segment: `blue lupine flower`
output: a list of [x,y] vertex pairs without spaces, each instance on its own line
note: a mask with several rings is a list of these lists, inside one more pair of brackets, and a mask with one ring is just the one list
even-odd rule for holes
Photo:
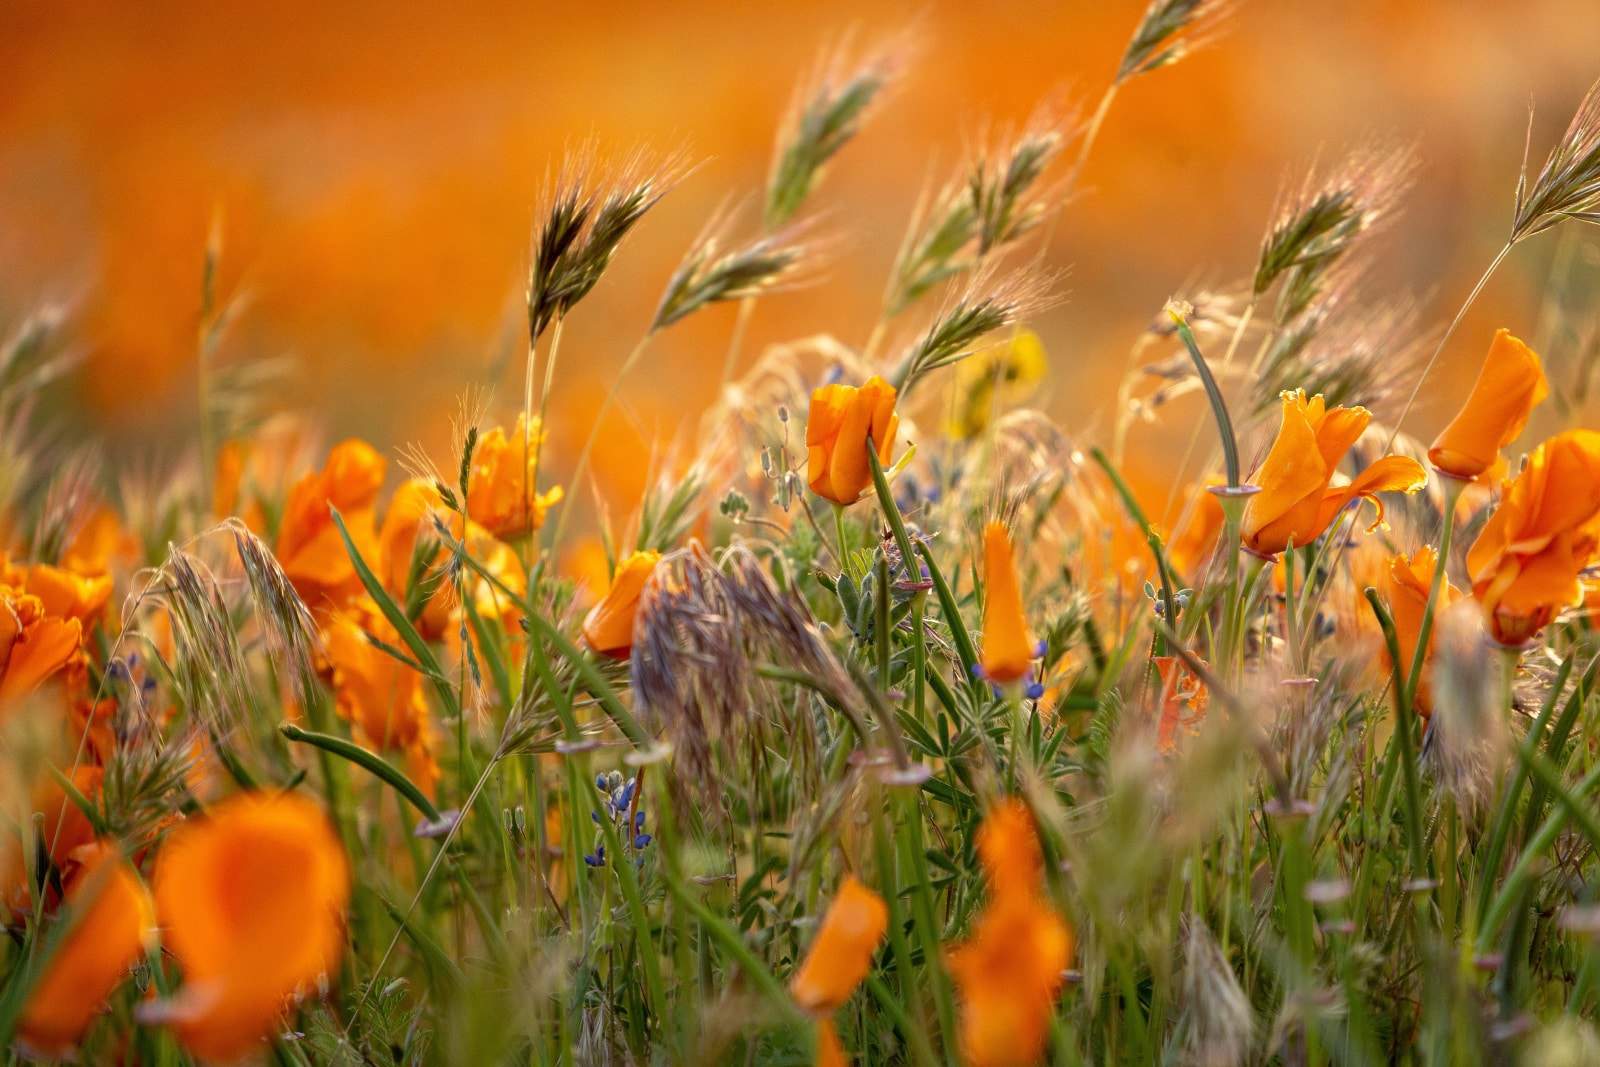
[[635,849],[643,849],[651,842],[652,838],[651,834],[641,833],[634,838],[633,844]]

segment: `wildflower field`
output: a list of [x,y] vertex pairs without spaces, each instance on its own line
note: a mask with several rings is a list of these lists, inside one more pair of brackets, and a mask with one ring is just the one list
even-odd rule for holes
[[[1044,252],[1119,101],[1249,15],[1217,0],[1152,0],[1082,113],[1056,106],[972,140],[963,159],[913,203],[870,336],[823,320],[778,346],[746,343],[770,296],[820,280],[852,220],[828,209],[828,184],[916,58],[914,36],[826,51],[779,120],[766,188],[708,223],[671,274],[629,297],[647,321],[577,448],[561,449],[547,429],[575,359],[561,339],[616,277],[638,227],[699,175],[692,151],[576,144],[536,200],[513,391],[463,377],[447,452],[322,437],[316,413],[265,410],[262,365],[229,354],[243,303],[224,281],[227,227],[219,218],[196,287],[197,435],[160,489],[134,492],[118,465],[72,458],[35,399],[73,368],[73,321],[44,312],[5,323],[0,376],[0,1059],[103,1064],[1177,1064],[1600,1063],[1600,641],[1600,431],[1582,425],[1600,361],[1600,299],[1558,330],[1530,320],[1480,335],[1462,325],[1494,273],[1530,245],[1600,222],[1600,83],[1554,144],[1530,139],[1497,252],[1435,327],[1380,308],[1367,273],[1418,172],[1407,147],[1363,148],[1308,164],[1263,217],[1258,257],[1150,309],[1105,418],[1088,433],[1034,407],[1042,381],[1074,374],[1035,318],[1073,288]],[[592,487],[594,450],[623,382],[650,375],[662,336],[718,304],[730,312],[720,391],[686,450],[654,456],[642,501],[611,501]],[[1436,436],[1415,437],[1413,412],[1455,352],[1480,367],[1464,402]],[[1165,504],[1128,475],[1129,441],[1161,436],[1170,446]],[[1186,395],[1203,419],[1168,417]]]

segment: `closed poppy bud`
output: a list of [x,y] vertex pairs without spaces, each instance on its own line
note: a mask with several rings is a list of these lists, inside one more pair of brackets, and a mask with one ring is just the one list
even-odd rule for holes
[[[1409,671],[1414,658],[1431,589],[1432,578],[1438,557],[1432,546],[1423,546],[1410,555],[1398,554],[1391,558],[1385,574],[1385,584],[1400,655],[1400,670],[1403,676]],[[1433,652],[1432,632],[1415,695],[1414,707],[1423,718],[1431,717],[1432,699],[1429,677]],[[1435,610],[1435,624],[1446,608],[1460,599],[1460,592],[1445,578]]]
[[1355,476],[1348,484],[1335,487],[1330,484],[1340,461],[1365,430],[1372,416],[1365,408],[1328,408],[1320,394],[1308,399],[1303,390],[1282,393],[1282,422],[1273,446],[1252,479],[1262,489],[1247,504],[1241,529],[1244,547],[1261,556],[1274,556],[1290,544],[1305,547],[1321,535],[1349,502],[1362,498],[1373,501],[1378,511],[1372,529],[1383,525],[1383,506],[1376,493],[1388,491],[1415,492],[1426,485],[1426,471],[1412,458],[1392,455],[1382,457]]
[[1539,357],[1526,344],[1502,328],[1496,334],[1466,404],[1433,443],[1427,456],[1438,471],[1463,479],[1475,479],[1496,464],[1501,450],[1521,433],[1534,407],[1548,395],[1548,386]]
[[326,817],[313,802],[294,794],[244,793],[211,808],[206,816],[172,830],[159,854],[154,891],[165,945],[184,972],[178,996],[146,1013],[149,1020],[171,1023],[185,1049],[202,1059],[237,1059],[257,1046],[282,1015],[288,998],[337,966],[344,938],[343,915],[349,892],[348,870],[342,847]]
[[1020,586],[1011,540],[1006,527],[1001,522],[990,522],[984,530],[985,593],[981,666],[985,677],[999,684],[1013,683],[1027,675],[1035,655],[1035,647],[1029,637],[1021,599]]
[[635,618],[641,593],[661,558],[660,553],[653,551],[635,551],[618,564],[611,586],[603,599],[592,608],[585,618],[582,629],[585,641],[594,651],[618,659],[627,659],[631,651]]
[[869,434],[881,464],[889,465],[899,417],[895,412],[896,389],[876,375],[859,388],[841,384],[824,385],[812,391],[806,430],[808,453],[808,484],[813,492],[840,505],[852,505],[873,482],[866,451]]
[[91,844],[78,852],[84,862],[70,882],[65,901],[72,925],[33,988],[19,1018],[18,1036],[31,1048],[50,1057],[64,1054],[79,1041],[97,1013],[154,937],[155,917],[149,894],[135,872],[113,846]]
[[1581,572],[1595,560],[1600,537],[1600,431],[1574,430],[1551,437],[1531,453],[1522,472],[1505,485],[1500,505],[1489,518],[1468,553],[1467,566],[1472,588],[1493,638],[1505,645],[1519,645],[1531,638],[1563,609],[1577,603],[1582,595]]
[[564,491],[558,486],[540,494],[536,485],[541,445],[545,432],[537,416],[530,423],[520,413],[512,432],[497,426],[481,436],[473,452],[467,491],[467,516],[498,538],[519,537],[542,527],[548,510],[563,498]]
[[881,897],[852,876],[846,876],[828,910],[804,960],[790,982],[790,991],[800,1008],[817,1015],[827,1015],[843,1005],[869,971],[872,958],[886,934],[888,918],[887,907]]

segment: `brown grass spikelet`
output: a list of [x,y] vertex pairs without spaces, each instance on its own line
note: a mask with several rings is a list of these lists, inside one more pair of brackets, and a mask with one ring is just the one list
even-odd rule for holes
[[718,217],[706,228],[669,279],[651,322],[651,334],[677,322],[710,304],[756,297],[786,285],[796,285],[814,265],[821,248],[816,241],[804,239],[804,222],[735,245],[726,241],[724,220]]
[[919,339],[906,350],[891,379],[902,401],[929,372],[962,360],[977,350],[988,337],[1051,305],[1057,275],[1024,267],[1004,273],[984,271],[975,275],[963,292],[953,298],[941,309]]
[[1552,150],[1530,188],[1527,180],[1526,153],[1515,196],[1515,209],[1510,240],[1512,244],[1553,227],[1570,218],[1591,223],[1600,223],[1600,79],[1587,92],[1564,135]]
[[1186,1038],[1183,1062],[1194,1067],[1225,1067],[1246,1062],[1255,1038],[1255,1020],[1250,1001],[1216,939],[1202,919],[1192,916],[1185,924],[1182,990]]
[[606,174],[591,144],[568,153],[555,177],[550,180],[533,241],[527,296],[530,342],[536,342],[553,321],[565,315],[594,288],[631,230],[689,171],[683,151],[656,156],[638,150],[626,156]]
[[894,37],[859,56],[852,56],[848,38],[825,52],[794,92],[774,145],[774,157],[765,195],[764,222],[769,230],[789,224],[822,176],[829,161],[856,136],[865,121],[904,70],[915,43],[908,33]]
[[1115,78],[1118,83],[1175,63],[1211,41],[1218,34],[1221,22],[1235,6],[1232,0],[1152,0],[1146,9],[1128,44]]
[[1314,166],[1296,189],[1280,197],[1272,225],[1262,243],[1252,283],[1252,295],[1258,299],[1282,279],[1277,316],[1278,323],[1289,322],[1305,311],[1325,289],[1330,273],[1363,237],[1370,234],[1391,217],[1413,179],[1417,165],[1416,154],[1408,147],[1358,149],[1346,155],[1337,166],[1323,174]]

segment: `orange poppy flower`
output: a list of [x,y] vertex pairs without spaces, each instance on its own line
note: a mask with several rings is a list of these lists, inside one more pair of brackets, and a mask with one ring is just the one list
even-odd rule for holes
[[542,527],[549,508],[560,502],[564,495],[563,488],[556,486],[542,493],[537,492],[536,482],[539,447],[546,434],[538,418],[534,417],[530,428],[525,416],[519,414],[511,435],[499,426],[480,436],[473,453],[466,501],[468,517],[502,539],[518,537]]
[[81,575],[96,575],[109,573],[114,563],[130,563],[138,558],[140,550],[139,542],[126,528],[116,510],[105,504],[99,504],[93,508],[75,530],[60,554],[59,563],[61,567]]
[[1186,492],[1179,525],[1165,550],[1168,561],[1177,574],[1192,579],[1197,579],[1201,568],[1205,565],[1212,552],[1225,524],[1225,517],[1221,501],[1203,485],[1193,485]]
[[817,1022],[815,1042],[816,1049],[814,1063],[816,1067],[847,1067],[848,1059],[832,1020],[825,1017]]
[[359,740],[379,750],[404,753],[408,775],[431,798],[440,774],[435,755],[435,732],[419,673],[371,643],[369,633],[393,647],[399,647],[399,636],[372,603],[364,601],[328,619],[322,628],[325,658],[338,713],[355,728]]
[[887,932],[888,908],[880,896],[851,875],[847,875],[841,884],[803,961],[790,981],[790,991],[797,1004],[807,1012],[820,1016],[830,1014],[844,1004],[870,970],[872,958]]
[[1473,479],[1492,468],[1500,458],[1500,450],[1513,441],[1524,428],[1533,408],[1548,395],[1548,386],[1538,354],[1503,328],[1497,331],[1466,404],[1430,447],[1428,457],[1437,470],[1461,479]]
[[[68,871],[77,852],[94,841],[95,831],[88,818],[53,775],[45,775],[35,784],[29,799],[29,811],[41,814],[40,831],[42,843],[53,865],[60,871]],[[0,886],[4,893],[3,903],[16,913],[26,912],[32,899],[31,886],[27,883],[22,851],[25,842],[14,833],[7,833],[0,840],[0,872],[6,879]],[[64,776],[85,796],[93,801],[99,794],[104,774],[99,766],[79,765]],[[30,833],[25,847],[33,849],[34,842]]]
[[1466,558],[1473,589],[1492,636],[1505,645],[1519,645],[1532,637],[1563,609],[1578,602],[1582,593],[1580,574],[1594,560],[1600,539],[1600,431],[1576,430],[1556,435],[1538,446],[1519,475],[1506,484],[1499,507],[1486,522]]
[[352,438],[334,447],[321,471],[307,474],[292,487],[286,500],[275,552],[287,576],[311,608],[318,612],[344,604],[361,592],[361,584],[330,514],[330,506],[338,509],[358,550],[367,560],[375,559],[374,507],[385,476],[386,462],[368,443]]
[[1209,692],[1205,685],[1178,656],[1158,656],[1153,658],[1159,675],[1161,687],[1157,728],[1157,750],[1165,756],[1177,752],[1181,737],[1196,735],[1208,712],[1209,706]]
[[595,651],[616,659],[627,659],[631,651],[634,623],[640,597],[644,587],[662,557],[656,551],[635,551],[619,562],[611,586],[604,598],[591,609],[584,619],[582,631],[586,643]]
[[808,484],[813,492],[840,505],[853,504],[872,483],[870,466],[865,453],[869,432],[881,464],[889,465],[899,418],[895,412],[896,390],[880,377],[874,376],[859,388],[838,383],[822,386],[812,391],[806,430],[806,444],[808,448]]
[[197,1057],[220,1060],[236,1059],[252,1049],[282,1015],[287,999],[336,967],[343,942],[343,913],[349,893],[348,868],[337,836],[319,807],[297,794],[241,794],[212,807],[207,816],[173,829],[160,851],[155,878],[155,899],[166,946],[183,970],[183,984],[176,998],[157,1007],[149,1016],[172,1025],[181,1043]]
[[35,563],[22,570],[20,578],[25,593],[39,598],[45,614],[59,618],[78,620],[86,628],[91,627],[103,612],[113,588],[112,578],[107,574],[82,573],[67,568]]
[[1414,492],[1426,486],[1426,472],[1414,459],[1390,454],[1377,460],[1348,483],[1334,488],[1330,483],[1341,459],[1364,431],[1372,416],[1365,408],[1327,408],[1320,393],[1308,400],[1303,390],[1282,393],[1282,422],[1273,446],[1252,480],[1262,488],[1247,503],[1242,526],[1244,546],[1261,556],[1276,555],[1292,542],[1296,547],[1307,545],[1321,535],[1349,502],[1359,499],[1372,500],[1378,509],[1373,529],[1383,524],[1383,508],[1376,493],[1388,491]]
[[998,684],[1010,684],[1027,676],[1035,656],[1035,647],[1029,636],[1021,598],[1020,585],[1010,536],[1003,523],[989,522],[984,531],[985,587],[981,665],[985,677]]
[[[1385,585],[1401,658],[1401,673],[1408,672],[1414,657],[1436,567],[1437,553],[1431,546],[1423,546],[1410,555],[1396,554],[1389,562],[1385,575]],[[1433,655],[1433,634],[1437,632],[1438,621],[1448,607],[1458,601],[1462,593],[1446,577],[1435,610],[1435,619],[1416,692],[1414,706],[1424,720],[1432,715],[1432,697],[1430,679]],[[1388,665],[1387,650],[1383,661]]]
[[102,844],[88,846],[80,852],[83,862],[67,886],[66,903],[73,914],[73,925],[47,964],[23,1008],[18,1024],[19,1037],[31,1048],[50,1057],[66,1054],[81,1038],[104,1003],[155,937],[155,915],[149,893],[135,872],[114,847]]
[[68,665],[79,650],[83,625],[76,619],[49,615],[41,598],[0,584],[0,711],[32,693],[38,686]]
[[[435,516],[446,523],[453,536],[460,538],[461,518],[445,509],[434,484],[426,479],[412,479],[401,485],[392,498],[379,532],[379,577],[385,587],[399,602],[405,600],[416,546],[421,536],[435,537]],[[457,591],[452,581],[443,580],[442,571],[448,560],[446,547],[440,543],[418,578],[432,578],[437,585],[416,622],[419,632],[431,639],[441,638],[456,624]],[[515,551],[473,521],[467,525],[466,548],[474,560],[520,597],[525,589],[524,573]],[[509,624],[517,614],[517,603],[480,574],[468,571],[465,584],[479,613],[483,618],[500,617]]]
[[1048,1038],[1049,1021],[1073,951],[1073,933],[1045,898],[1040,877],[1040,851],[1031,816],[1020,802],[1013,800],[996,807],[986,818],[978,839],[979,856],[989,878],[989,900],[967,940],[948,954],[948,966],[961,994],[960,1046],[964,1060],[975,1067],[1000,1067],[1036,1063]]

